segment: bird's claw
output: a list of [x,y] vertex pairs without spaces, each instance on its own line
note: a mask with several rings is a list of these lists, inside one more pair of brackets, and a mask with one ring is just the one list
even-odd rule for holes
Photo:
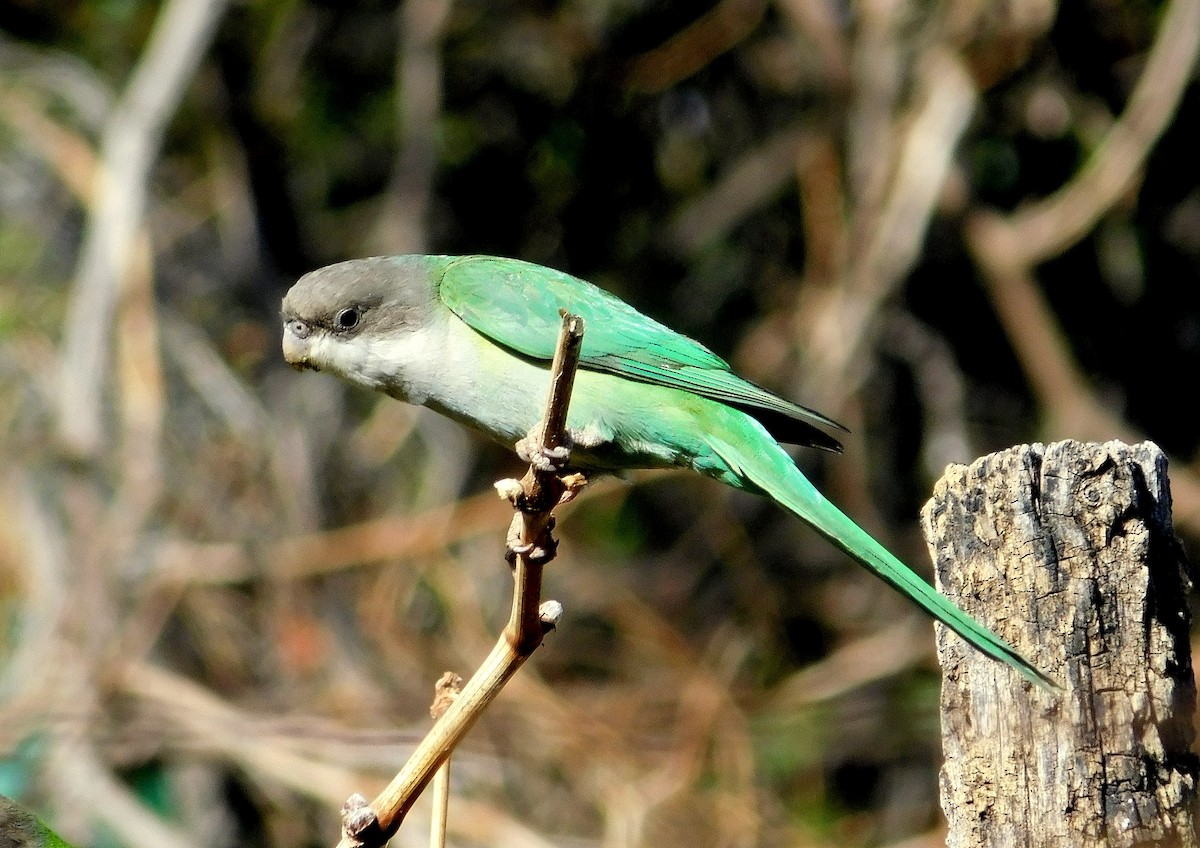
[[542,539],[535,542],[527,542],[523,541],[524,517],[519,513],[514,516],[506,535],[506,559],[510,565],[515,564],[517,556],[523,556],[529,561],[536,564],[544,564],[554,558],[557,548],[557,541],[552,538],[551,534],[554,524],[553,516],[549,517]]
[[522,517],[519,513],[514,516],[506,535],[506,547],[507,553],[506,557],[511,564],[517,555],[529,553],[532,549],[533,545],[522,541],[524,523]]
[[571,445],[570,439],[564,433],[565,443],[550,449],[542,443],[541,429],[539,425],[529,432],[524,438],[517,442],[515,448],[518,455],[522,460],[529,463],[538,471],[556,473],[563,471],[570,459]]

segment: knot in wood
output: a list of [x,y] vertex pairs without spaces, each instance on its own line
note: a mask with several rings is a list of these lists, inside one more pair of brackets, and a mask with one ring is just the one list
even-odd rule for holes
[[387,840],[375,811],[361,794],[355,793],[348,798],[341,810],[343,840],[348,844],[354,846],[370,846],[383,845]]
[[535,515],[548,513],[557,505],[567,489],[566,485],[554,474],[535,473],[529,474],[522,480],[522,491],[513,500],[514,508],[526,515]]

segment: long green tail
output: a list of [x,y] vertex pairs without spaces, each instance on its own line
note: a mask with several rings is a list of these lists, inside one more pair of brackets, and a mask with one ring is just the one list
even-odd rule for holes
[[912,571],[818,492],[780,448],[764,434],[748,433],[744,448],[731,444],[710,433],[704,438],[712,448],[732,469],[803,520],[832,542],[986,655],[1009,665],[1033,682],[1054,690],[1060,689],[1059,684],[1038,669],[1009,644],[969,616]]

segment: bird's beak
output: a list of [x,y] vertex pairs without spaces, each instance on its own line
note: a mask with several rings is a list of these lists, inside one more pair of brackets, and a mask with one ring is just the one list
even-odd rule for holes
[[311,328],[304,322],[294,319],[288,319],[284,324],[282,339],[282,349],[285,360],[297,370],[309,369],[314,370],[320,370],[317,366],[313,364],[310,358],[311,337]]

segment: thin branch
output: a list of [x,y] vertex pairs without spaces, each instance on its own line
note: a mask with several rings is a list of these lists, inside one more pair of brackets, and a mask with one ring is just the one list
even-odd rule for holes
[[[809,372],[810,398],[818,407],[841,410],[858,390],[866,372],[862,359],[881,309],[905,279],[917,259],[952,165],[953,155],[973,113],[978,94],[960,59],[946,49],[931,49],[914,70],[916,93],[911,110],[892,118],[887,130],[892,137],[886,175],[859,176],[858,181],[885,181],[876,200],[858,202],[849,242],[862,248],[848,252],[842,285],[822,292],[818,303],[808,300],[797,307],[809,331],[805,349],[811,352]],[[879,161],[870,166],[877,170],[886,167]]]
[[101,162],[84,244],[81,251],[66,324],[59,391],[58,431],[67,449],[88,457],[101,447],[101,397],[107,378],[114,310],[143,225],[151,169],[156,161],[166,127],[178,105],[229,0],[170,0],[159,14],[147,47],[127,87],[108,120],[101,145]]
[[[542,568],[554,555],[554,542],[550,535],[554,521],[551,511],[567,493],[567,488],[557,473],[539,469],[532,465],[520,484],[522,491],[514,500],[521,522],[520,543],[532,550],[530,554],[518,554],[514,563],[517,587],[509,623],[504,632],[518,653],[530,653],[542,642],[543,630],[540,615],[540,600]],[[545,421],[542,432],[542,445],[549,452],[566,445],[566,420],[583,338],[583,319],[565,313],[559,339],[551,369],[551,381]]]
[[[966,239],[984,278],[996,310],[1040,405],[1052,419],[1048,427],[1058,437],[1142,440],[1135,428],[1100,402],[1068,344],[1067,337],[1038,284],[1035,273],[1036,266],[1081,240],[1129,187],[1153,145],[1177,111],[1200,48],[1200,0],[1173,0],[1162,18],[1157,39],[1124,113],[1087,163],[1068,184],[1045,200],[1005,217],[987,210],[977,210],[967,219]],[[1173,463],[1172,481],[1176,506],[1176,523],[1193,530],[1200,525],[1200,479],[1181,463]]]
[[[446,842],[450,781],[450,759],[448,755],[434,778],[433,793],[433,807],[430,844],[432,848],[444,848]],[[435,686],[435,698],[430,710],[431,716],[435,721],[441,717],[461,692],[462,678],[452,672],[446,672]]]
[[1124,111],[1078,174],[1066,185],[1042,201],[1022,208],[1008,219],[1019,248],[1019,256],[1030,266],[1056,256],[1086,236],[1099,220],[1133,185],[1154,145],[1175,114],[1192,75],[1200,45],[1200,0],[1174,0],[1167,8],[1161,20],[1158,35]]
[[188,833],[161,818],[114,775],[108,764],[101,760],[89,739],[80,737],[71,727],[58,727],[51,736],[45,768],[56,793],[74,806],[73,811],[85,820],[101,823],[111,830],[120,843],[132,845],[153,845],[159,848],[200,848],[200,844]]
[[[521,546],[515,553],[513,604],[508,625],[487,658],[385,789],[368,805],[361,796],[352,796],[343,808],[343,833],[337,848],[382,848],[396,831],[422,790],[499,692],[556,624],[562,608],[555,602],[540,603],[542,569],[554,555],[552,509],[574,492],[571,482],[564,482],[554,470],[540,469],[532,465],[522,481],[503,481],[497,486],[517,507]],[[565,313],[551,372],[550,394],[540,445],[548,452],[567,444],[565,425],[584,329],[581,318]]]
[[427,243],[426,222],[437,159],[437,126],[443,98],[441,45],[452,4],[451,0],[407,0],[398,11],[401,32],[396,69],[396,90],[397,131],[400,143],[390,181],[371,238],[374,250],[385,253],[423,252]]
[[752,33],[766,13],[767,5],[763,0],[721,0],[715,7],[659,46],[634,60],[627,77],[629,91],[641,93],[660,93],[695,74],[717,57],[731,50]]
[[448,756],[436,773],[433,783],[432,811],[430,843],[431,848],[445,848],[448,822],[450,781],[450,757]]

